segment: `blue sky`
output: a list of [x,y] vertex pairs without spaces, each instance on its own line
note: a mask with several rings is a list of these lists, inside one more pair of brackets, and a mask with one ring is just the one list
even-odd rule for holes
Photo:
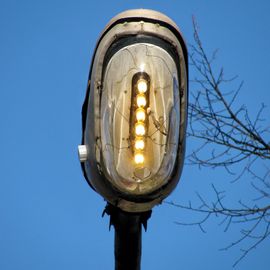
[[[270,107],[270,95],[268,84],[270,65],[269,1],[218,1],[183,1],[179,0],[139,1],[108,0],[98,1],[29,1],[0,0],[0,121],[2,126],[0,136],[1,149],[0,206],[0,269],[5,270],[25,269],[29,270],[80,269],[113,269],[113,231],[109,232],[108,228],[109,218],[100,218],[106,202],[89,188],[82,175],[77,155],[77,147],[81,139],[81,106],[84,98],[90,62],[96,41],[103,28],[112,17],[123,10],[134,8],[149,8],[158,10],[170,16],[179,26],[188,43],[192,43],[192,14],[197,18],[204,46],[209,52],[219,47],[217,64],[224,67],[225,73],[229,76],[238,75],[244,82],[244,87],[240,96],[240,102],[246,104],[254,114],[263,101]],[[240,255],[239,246],[227,252],[218,251],[239,236],[239,228],[232,228],[226,234],[214,219],[209,221],[206,228],[208,233],[204,234],[197,228],[177,226],[174,222],[192,217],[192,214],[184,213],[176,208],[164,204],[155,208],[149,223],[147,233],[143,233],[143,248],[142,269],[156,270],[199,269],[231,269],[236,258]],[[243,196],[252,198],[252,193],[244,181],[235,185],[228,184],[230,179],[224,171],[201,170],[186,165],[179,186],[167,200],[184,203],[195,198],[195,192],[199,192],[207,197],[212,197],[210,184],[214,182],[218,187],[232,192],[232,204]],[[269,240],[264,242],[236,267],[242,270],[269,269],[269,253],[270,245]],[[192,150],[192,142],[188,142],[187,151]],[[266,120],[270,112],[269,107],[265,113]]]

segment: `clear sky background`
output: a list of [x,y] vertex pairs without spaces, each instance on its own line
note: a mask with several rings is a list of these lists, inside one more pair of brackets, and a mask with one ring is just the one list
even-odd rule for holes
[[[0,270],[26,269],[31,270],[73,270],[78,269],[105,270],[114,269],[113,246],[114,231],[109,231],[109,217],[101,217],[105,204],[102,198],[91,190],[83,177],[77,155],[77,146],[81,140],[81,108],[84,98],[90,63],[96,41],[103,28],[112,17],[123,10],[134,8],[151,8],[167,14],[178,24],[188,43],[192,43],[192,15],[196,16],[204,46],[209,52],[219,47],[217,64],[223,66],[228,77],[238,75],[245,83],[239,99],[255,113],[263,101],[270,107],[269,73],[270,69],[270,32],[270,1],[229,0],[225,1],[137,0],[71,1],[67,0],[25,1],[0,0],[0,121],[1,125],[0,140]],[[206,227],[207,233],[203,233],[196,227],[184,227],[176,225],[174,221],[189,221],[193,214],[184,212],[174,207],[164,204],[155,208],[148,225],[148,230],[143,236],[142,270],[214,269],[229,270],[240,254],[239,250],[244,244],[225,252],[218,251],[239,237],[239,227],[233,227],[226,234],[215,219],[209,221]],[[196,198],[195,192],[199,192],[207,198],[213,198],[211,183],[231,193],[231,204],[242,198],[252,198],[252,191],[243,178],[239,184],[229,184],[230,178],[223,170],[203,170],[186,166],[179,185],[168,201],[185,203]],[[270,263],[270,240],[263,243],[238,265],[238,270],[268,270]],[[269,107],[265,113],[265,118],[269,121]],[[192,149],[192,142],[188,142],[187,152]]]

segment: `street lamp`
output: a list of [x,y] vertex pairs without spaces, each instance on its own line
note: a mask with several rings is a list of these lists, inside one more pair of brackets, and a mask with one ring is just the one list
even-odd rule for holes
[[97,43],[91,65],[86,96],[82,111],[82,118],[83,134],[82,143],[79,147],[79,155],[84,175],[91,187],[102,196],[112,206],[127,214],[132,213],[136,216],[149,211],[171,193],[179,181],[184,161],[188,89],[187,49],[182,36],[177,26],[170,18],[156,11],[139,9],[126,11],[118,15],[111,20],[102,33]]

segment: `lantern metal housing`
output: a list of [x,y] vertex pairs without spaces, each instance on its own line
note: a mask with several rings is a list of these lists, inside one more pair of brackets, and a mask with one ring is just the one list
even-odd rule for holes
[[113,18],[103,31],[97,43],[91,65],[86,96],[82,111],[82,118],[83,134],[82,143],[79,147],[79,153],[84,176],[93,189],[103,196],[108,202],[128,212],[142,212],[150,209],[170,194],[177,184],[180,178],[184,160],[188,89],[187,50],[182,36],[176,24],[166,16],[156,11],[139,9],[126,11]]

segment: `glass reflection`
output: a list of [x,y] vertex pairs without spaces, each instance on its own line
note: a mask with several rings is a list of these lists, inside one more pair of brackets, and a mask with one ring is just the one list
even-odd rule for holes
[[[104,165],[103,167],[108,178],[115,183],[118,188],[130,191],[132,193],[141,193],[148,192],[155,189],[162,184],[167,181],[172,173],[176,159],[179,135],[180,115],[179,95],[177,69],[175,63],[170,55],[163,48],[147,43],[137,43],[123,48],[114,54],[109,61],[104,74],[103,88],[101,98],[101,155]],[[139,80],[137,86],[139,94],[136,101],[138,106],[144,108],[138,117],[138,121],[145,121],[145,123],[138,122],[134,127],[131,124],[131,115],[132,104],[134,97],[132,94],[132,80],[135,74],[142,71],[142,66],[144,71],[150,76],[150,85],[148,90],[146,81]],[[130,135],[135,133],[138,136],[144,136],[147,129],[147,134],[143,140],[136,140]],[[149,104],[146,99],[144,93],[149,91]],[[135,153],[136,149],[141,149],[144,153]],[[138,115],[135,111],[133,115]]]

